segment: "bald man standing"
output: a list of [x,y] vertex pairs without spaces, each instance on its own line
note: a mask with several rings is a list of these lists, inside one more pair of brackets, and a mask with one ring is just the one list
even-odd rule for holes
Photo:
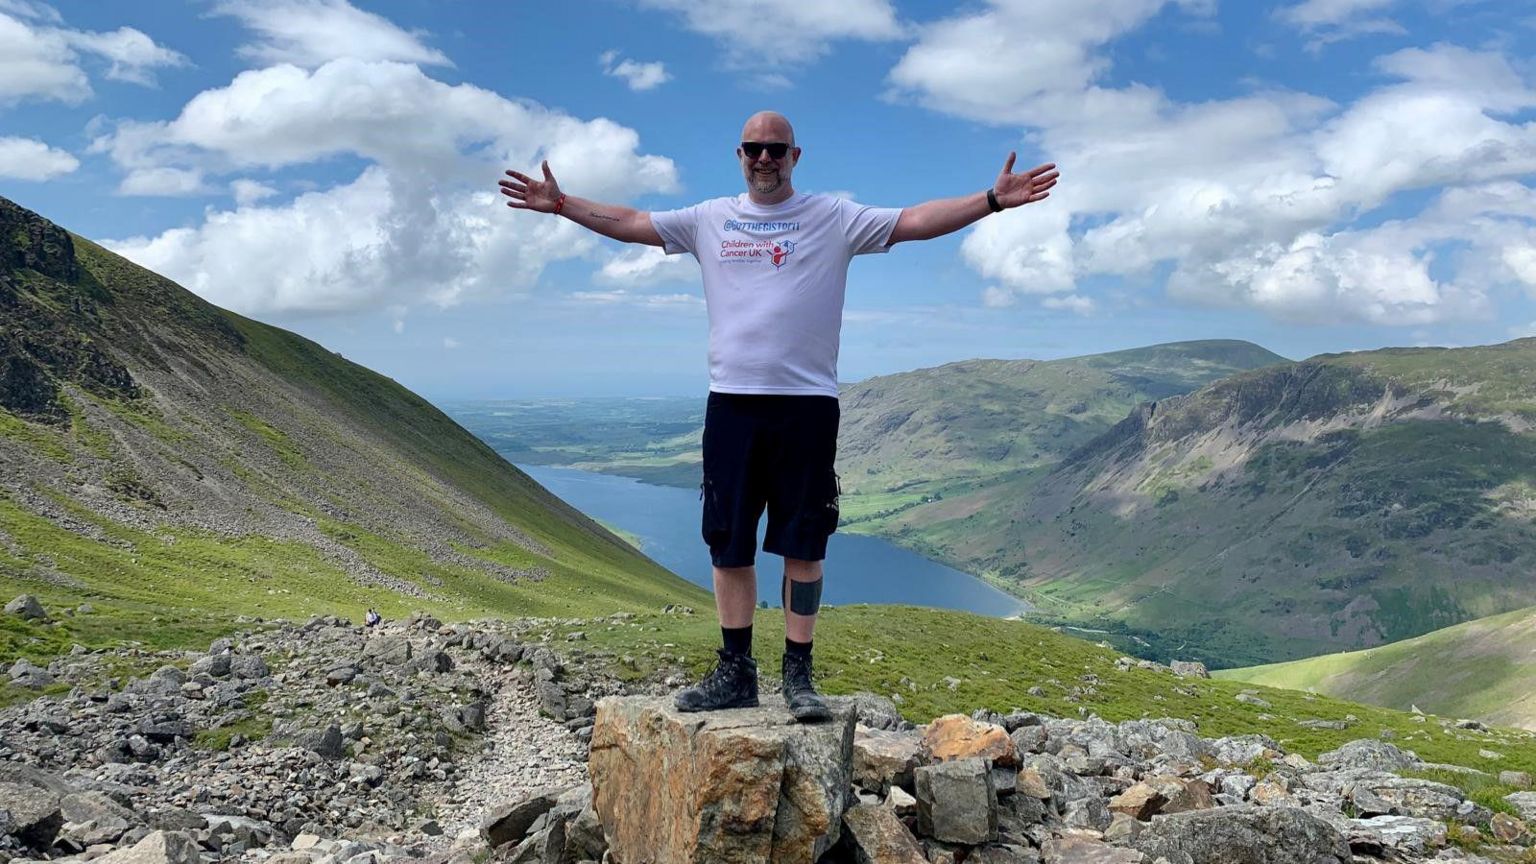
[[710,200],[681,210],[650,213],[570,196],[560,190],[546,160],[542,180],[511,170],[499,184],[509,207],[559,215],[612,239],[663,247],[668,254],[692,253],[700,262],[708,314],[710,384],[703,441],[702,534],[712,556],[714,590],[723,639],[717,667],[697,685],[678,691],[674,703],[682,711],[707,711],[758,705],[757,667],[752,655],[757,525],[765,508],[769,517],[762,550],[784,558],[785,646],[781,664],[782,694],[792,715],[802,723],[828,719],[831,711],[812,685],[812,650],[828,538],[837,528],[839,491],[834,463],[839,412],[836,367],[848,266],[855,255],[887,251],[894,243],[944,236],[995,212],[1045,199],[1059,178],[1053,164],[1014,174],[1012,152],[991,190],[902,208],[876,208],[825,195],[796,193],[791,176],[803,153],[787,118],[766,110],[747,119],[736,152],[746,182],[747,194]]

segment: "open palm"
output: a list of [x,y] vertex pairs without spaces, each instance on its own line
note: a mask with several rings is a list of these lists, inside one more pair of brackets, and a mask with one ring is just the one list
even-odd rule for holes
[[550,213],[554,212],[562,194],[546,160],[541,163],[543,180],[538,180],[517,171],[509,170],[505,172],[511,179],[504,179],[499,182],[502,194],[508,197],[507,206],[517,209],[527,209],[539,212]]
[[994,186],[994,192],[999,204],[1005,208],[1017,207],[1043,200],[1049,196],[1049,190],[1056,185],[1059,175],[1055,163],[1045,163],[1026,172],[1012,173],[1017,153],[1010,152]]

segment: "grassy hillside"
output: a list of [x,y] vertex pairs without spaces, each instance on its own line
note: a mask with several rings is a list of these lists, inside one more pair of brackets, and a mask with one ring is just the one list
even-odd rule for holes
[[1321,656],[1293,662],[1228,670],[1217,674],[1226,679],[1327,694],[1404,710],[1414,706],[1433,713],[1468,715],[1509,726],[1536,730],[1536,693],[1530,686],[1536,674],[1536,608],[1526,608],[1445,628],[1415,638],[1360,651]]
[[[553,497],[434,407],[395,383],[293,334],[230,313],[0,198],[0,598],[33,592],[55,610],[87,603],[96,611],[73,619],[71,633],[88,644],[121,637],[156,642],[197,641],[231,625],[236,615],[301,617],[326,611],[357,617],[370,605],[391,616],[422,607],[449,618],[490,615],[572,615],[703,601],[708,595],[657,567],[620,539]],[[34,642],[0,631],[0,663]]]
[[1398,350],[1326,357],[1234,376],[1190,394],[1146,405],[1043,476],[1028,477],[879,526],[940,557],[990,574],[1064,620],[1109,631],[1152,656],[1194,655],[1218,665],[1245,665],[1376,645],[1536,603],[1536,586],[1527,578],[1536,562],[1536,438],[1530,434],[1536,395],[1536,339],[1483,348]]

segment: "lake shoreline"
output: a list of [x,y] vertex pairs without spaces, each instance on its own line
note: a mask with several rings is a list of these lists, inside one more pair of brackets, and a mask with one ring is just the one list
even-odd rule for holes
[[[639,539],[644,553],[661,566],[708,590],[713,588],[707,550],[698,534],[697,489],[651,483],[622,474],[563,466],[518,464],[519,468],[558,497],[594,519]],[[1028,601],[1003,591],[979,577],[925,557],[879,536],[839,531],[830,537],[828,550],[829,572],[822,600],[828,605],[899,604],[955,609],[1002,618],[1026,615],[1032,608]],[[776,556],[764,554],[757,563],[764,572],[758,580],[758,602],[772,607],[780,605]]]

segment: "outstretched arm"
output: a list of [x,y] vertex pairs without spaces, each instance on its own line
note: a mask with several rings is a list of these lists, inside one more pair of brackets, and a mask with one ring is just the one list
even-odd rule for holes
[[[892,244],[909,240],[926,240],[956,231],[994,212],[986,191],[953,198],[932,200],[903,210],[888,242]],[[1048,163],[1025,172],[1012,173],[1016,153],[1010,152],[995,185],[991,190],[999,207],[1005,209],[1044,200],[1059,178],[1055,164]]]
[[506,203],[510,207],[560,215],[592,231],[620,241],[662,246],[664,242],[653,226],[649,213],[622,206],[605,204],[561,193],[546,159],[542,164],[543,180],[538,180],[513,170],[505,171],[509,178],[499,181],[501,193],[509,199]]

